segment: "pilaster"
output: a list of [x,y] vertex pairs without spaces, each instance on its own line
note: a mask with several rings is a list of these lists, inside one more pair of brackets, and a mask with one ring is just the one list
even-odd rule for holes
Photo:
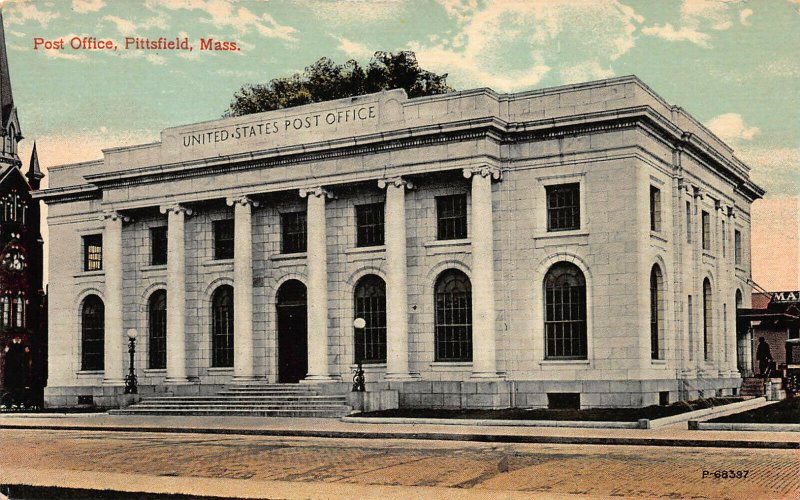
[[104,346],[104,376],[103,385],[115,386],[124,385],[124,356],[123,293],[123,266],[122,237],[123,223],[132,221],[129,217],[114,211],[108,211],[101,216],[105,223],[103,235],[103,267],[105,271],[105,323]]

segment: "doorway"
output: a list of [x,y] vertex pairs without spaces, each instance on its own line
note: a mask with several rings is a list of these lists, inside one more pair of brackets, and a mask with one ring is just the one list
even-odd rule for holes
[[306,286],[298,280],[289,280],[282,284],[277,293],[276,307],[277,311],[278,349],[278,383],[296,383],[305,377],[308,369],[307,314],[307,295]]

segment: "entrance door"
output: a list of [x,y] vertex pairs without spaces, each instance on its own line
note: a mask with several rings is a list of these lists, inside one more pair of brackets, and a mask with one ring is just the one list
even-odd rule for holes
[[296,280],[289,280],[281,285],[277,294],[278,362],[278,382],[285,383],[296,383],[305,377],[308,369],[307,343],[307,307],[306,288],[304,284]]

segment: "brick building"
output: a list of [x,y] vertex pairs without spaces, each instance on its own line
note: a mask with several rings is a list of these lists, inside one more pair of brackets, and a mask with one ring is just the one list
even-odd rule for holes
[[[750,305],[750,204],[763,194],[732,150],[680,108],[668,104],[634,76],[513,94],[478,89],[410,100],[400,90],[166,129],[157,143],[104,150],[102,160],[51,168],[50,188],[36,195],[49,205],[51,342],[47,402],[74,405],[78,396],[92,396],[96,404],[115,405],[126,368],[124,331],[135,327],[141,335],[135,364],[143,392],[212,393],[227,385],[257,381],[315,384],[329,392],[346,390],[356,361],[364,361],[368,390],[397,389],[401,406],[468,407],[539,406],[560,403],[586,407],[643,405],[735,391],[741,382],[736,363],[736,299]],[[364,318],[366,328],[354,328],[355,318]]]

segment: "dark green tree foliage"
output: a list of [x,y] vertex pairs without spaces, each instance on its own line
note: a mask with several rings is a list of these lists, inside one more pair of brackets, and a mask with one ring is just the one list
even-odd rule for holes
[[375,52],[367,67],[363,67],[354,59],[340,65],[328,58],[322,58],[306,68],[302,74],[297,73],[289,77],[275,78],[265,84],[245,84],[236,93],[225,116],[237,116],[366,94],[397,88],[404,88],[409,97],[441,94],[454,91],[446,82],[447,74],[438,75],[419,67],[414,52],[402,51],[397,53],[385,52]]

